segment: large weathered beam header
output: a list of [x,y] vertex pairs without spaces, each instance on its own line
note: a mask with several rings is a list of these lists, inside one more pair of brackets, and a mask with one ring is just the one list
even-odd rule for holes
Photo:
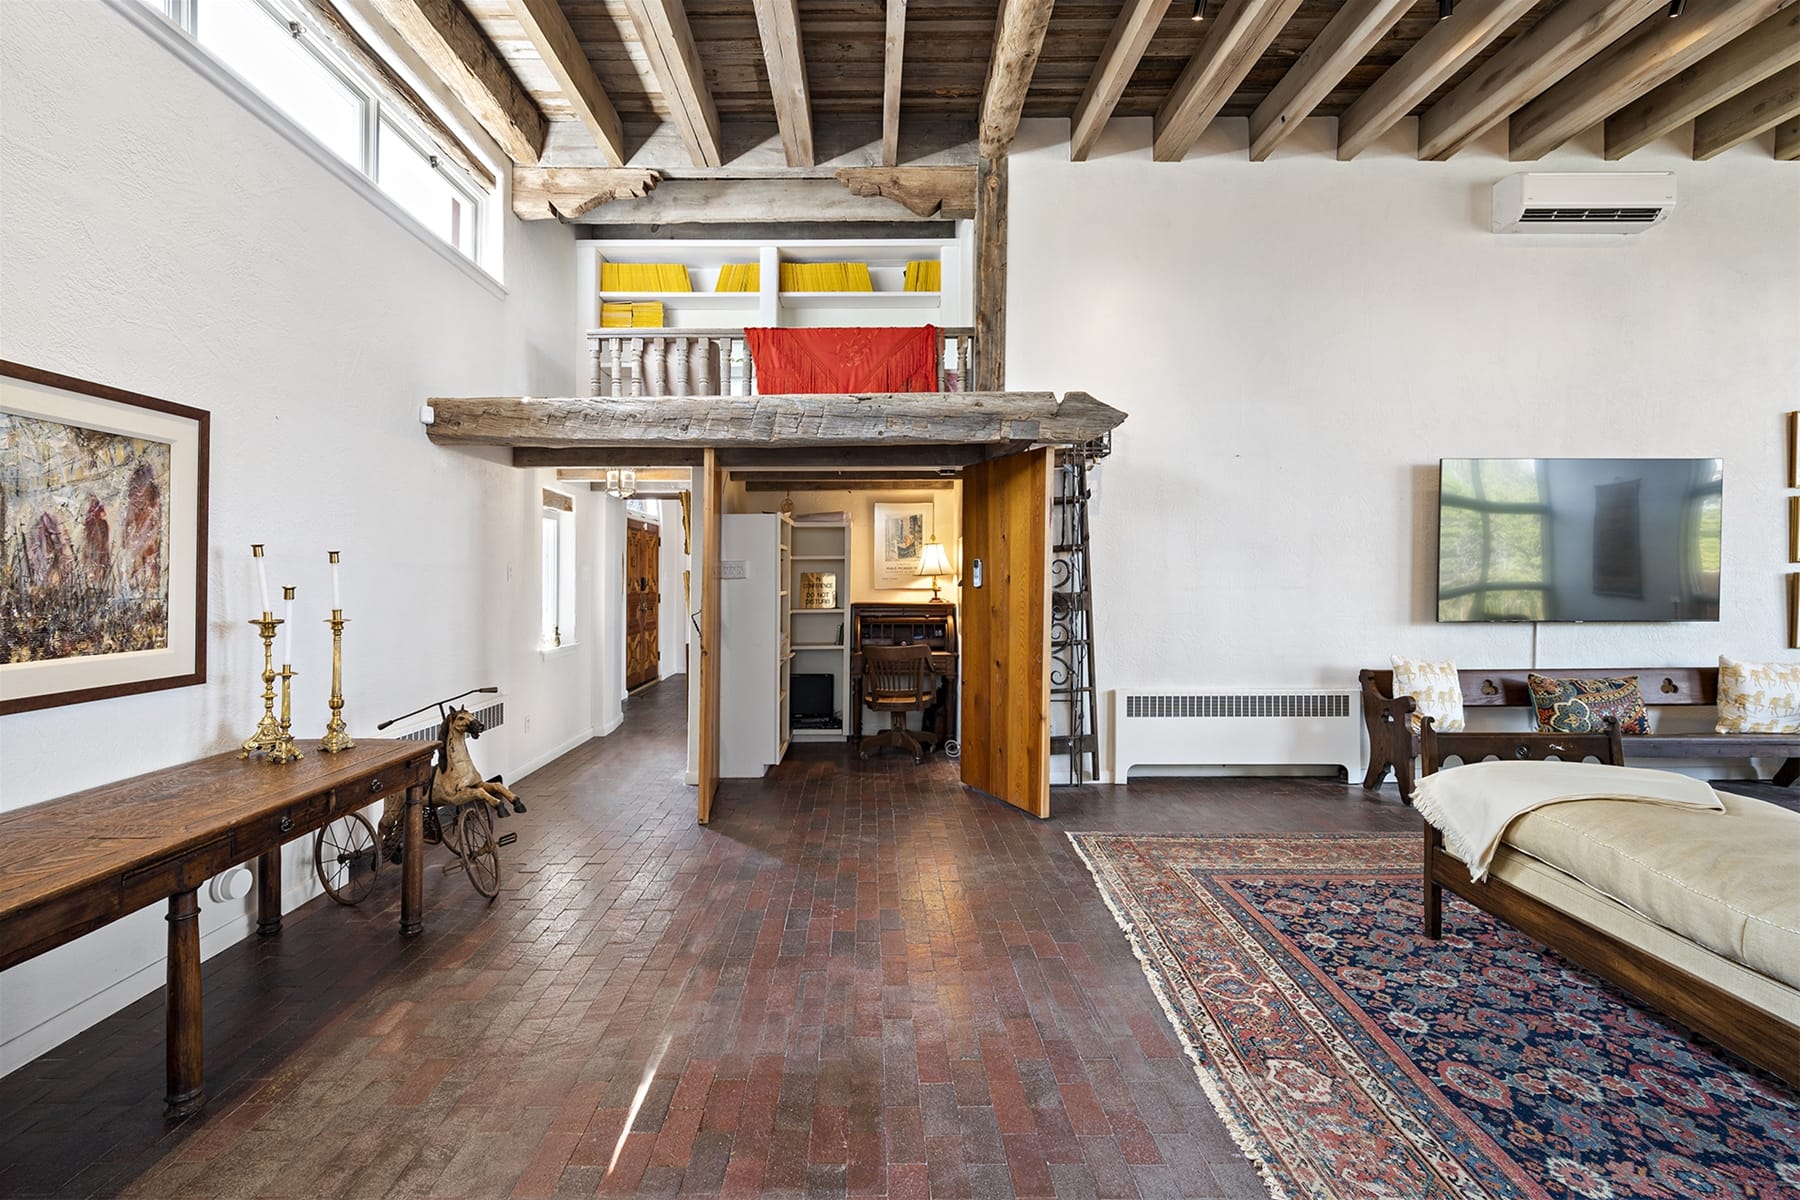
[[986,392],[671,398],[445,398],[428,401],[433,415],[426,433],[439,445],[497,445],[557,449],[607,447],[651,451],[661,455],[684,449],[765,450],[872,447],[1068,445],[1099,439],[1123,421],[1127,415],[1077,391],[1059,400],[1049,392]]

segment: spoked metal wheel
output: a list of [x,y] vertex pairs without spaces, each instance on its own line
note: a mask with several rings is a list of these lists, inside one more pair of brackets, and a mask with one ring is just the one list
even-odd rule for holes
[[456,807],[435,805],[428,808],[439,831],[438,836],[435,840],[439,842],[460,858],[462,854],[459,823],[460,809]]
[[462,862],[475,889],[491,900],[499,894],[500,866],[491,810],[485,801],[464,805],[456,820],[457,834]]
[[315,839],[314,857],[316,874],[327,894],[338,903],[354,907],[375,889],[379,857],[375,828],[362,813],[349,813],[333,821],[320,830]]

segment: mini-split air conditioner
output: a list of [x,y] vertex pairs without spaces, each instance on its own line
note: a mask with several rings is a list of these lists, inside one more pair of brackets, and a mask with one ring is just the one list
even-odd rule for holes
[[1522,173],[1502,179],[1493,186],[1493,232],[1534,235],[1622,235],[1642,232],[1666,219],[1676,204],[1675,178],[1673,172],[1610,172],[1606,173]]

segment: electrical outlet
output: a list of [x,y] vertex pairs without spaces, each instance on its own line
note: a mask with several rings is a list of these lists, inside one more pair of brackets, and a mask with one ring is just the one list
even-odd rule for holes
[[529,714],[523,717],[523,730],[525,734],[529,735],[531,731],[532,718]]
[[746,560],[732,560],[726,559],[721,561],[720,579],[747,579],[747,565]]

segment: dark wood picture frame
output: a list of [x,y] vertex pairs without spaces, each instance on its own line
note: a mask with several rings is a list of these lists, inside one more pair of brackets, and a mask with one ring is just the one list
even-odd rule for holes
[[[9,675],[15,664],[0,664],[0,715],[201,684],[206,680],[208,519],[209,513],[210,415],[208,411],[6,360],[0,360],[0,406],[12,411],[28,392],[35,400],[26,414],[73,425],[105,425],[113,432],[171,441],[171,479],[181,483],[170,490],[167,528],[171,546],[181,548],[170,555],[168,648],[113,656],[105,654],[27,664],[26,676]],[[192,597],[180,595],[190,576],[177,570],[176,558],[191,559]],[[65,417],[58,408],[59,392],[72,409]]]
[[1788,645],[1790,649],[1800,649],[1800,572],[1787,574],[1788,596]]
[[1792,411],[1787,414],[1788,488],[1800,489],[1800,411]]

